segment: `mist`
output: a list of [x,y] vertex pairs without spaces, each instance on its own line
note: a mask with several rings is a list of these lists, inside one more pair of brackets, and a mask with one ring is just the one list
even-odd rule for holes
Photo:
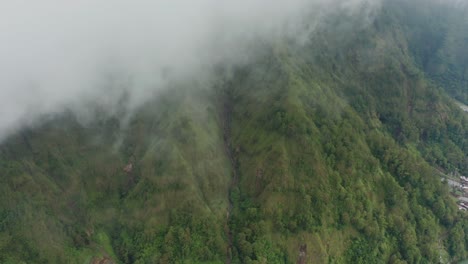
[[217,65],[233,66],[247,63],[254,58],[262,43],[272,43],[284,38],[292,39],[300,44],[306,41],[325,17],[331,13],[342,12],[353,15],[369,16],[379,5],[379,1],[369,0],[280,0],[276,1],[258,0],[162,0],[150,1],[136,0],[64,1],[54,0],[32,1],[19,0],[15,1],[3,1],[0,5],[0,78],[0,141],[18,129],[36,124],[45,117],[62,113],[69,110],[81,115],[89,110],[89,105],[96,105],[111,113],[123,95],[127,97],[129,113],[167,87],[169,79],[188,79],[206,74]]

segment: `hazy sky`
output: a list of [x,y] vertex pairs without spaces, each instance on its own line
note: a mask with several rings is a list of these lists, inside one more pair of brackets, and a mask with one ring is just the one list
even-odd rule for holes
[[174,76],[182,78],[199,73],[217,63],[237,64],[247,59],[254,53],[251,48],[258,41],[268,42],[285,36],[306,39],[308,34],[312,34],[315,25],[332,10],[352,13],[362,9],[363,3],[372,3],[366,7],[376,8],[377,1],[371,0],[172,0],[84,0],[74,1],[52,0],[31,1],[26,0],[0,2],[0,99],[0,139],[22,126],[32,123],[41,116],[61,112],[67,109],[84,109],[83,105],[90,102],[111,106],[116,102],[123,91],[128,91],[134,106],[139,105],[155,91],[164,87],[164,79],[161,74],[169,69]]

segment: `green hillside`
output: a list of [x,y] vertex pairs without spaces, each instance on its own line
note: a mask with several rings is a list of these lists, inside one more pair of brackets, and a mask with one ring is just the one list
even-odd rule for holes
[[96,120],[84,125],[70,112],[51,119],[39,126],[22,130],[0,144],[0,263],[359,263],[454,263],[468,258],[468,221],[466,213],[460,212],[445,183],[441,182],[441,173],[458,172],[468,176],[468,116],[453,101],[452,96],[466,103],[467,87],[461,46],[468,44],[468,33],[461,17],[451,16],[439,9],[442,22],[433,14],[438,8],[414,11],[415,6],[387,1],[374,21],[365,27],[350,27],[348,17],[331,18],[315,32],[306,46],[285,39],[264,47],[252,63],[229,70],[218,68],[211,78],[177,83],[140,108],[130,120],[98,114]]
[[404,31],[407,37],[409,47],[416,63],[427,75],[436,84],[446,90],[454,97],[467,104],[468,100],[468,54],[466,47],[468,32],[468,20],[466,14],[468,11],[468,5],[462,1],[457,5],[448,5],[443,1],[427,4],[426,1],[418,0],[406,1],[398,0],[392,2],[392,11],[397,10],[393,14]]

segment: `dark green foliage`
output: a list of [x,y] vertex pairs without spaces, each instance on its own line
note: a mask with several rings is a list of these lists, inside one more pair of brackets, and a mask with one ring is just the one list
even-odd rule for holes
[[378,263],[383,261],[375,256],[375,247],[376,245],[371,243],[371,241],[360,238],[352,242],[346,253],[346,262],[349,263],[365,264],[366,263]]

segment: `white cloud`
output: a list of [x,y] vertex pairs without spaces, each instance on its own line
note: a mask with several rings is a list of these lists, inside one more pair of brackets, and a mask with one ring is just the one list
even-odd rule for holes
[[[161,73],[170,68],[172,75],[182,78],[196,73],[217,63],[236,64],[250,56],[255,42],[260,40],[266,42],[286,36],[290,37],[306,33],[301,26],[305,21],[314,24],[330,10],[337,9],[352,13],[360,9],[364,2],[377,3],[369,0],[276,0],[147,0],[87,0],[73,1],[51,0],[33,1],[17,0],[0,3],[0,138],[44,115],[61,112],[68,108],[79,109],[85,104],[91,102],[112,106],[124,91],[128,91],[134,106],[140,104],[154,92],[165,85]],[[118,85],[108,83],[110,76],[118,76]]]

